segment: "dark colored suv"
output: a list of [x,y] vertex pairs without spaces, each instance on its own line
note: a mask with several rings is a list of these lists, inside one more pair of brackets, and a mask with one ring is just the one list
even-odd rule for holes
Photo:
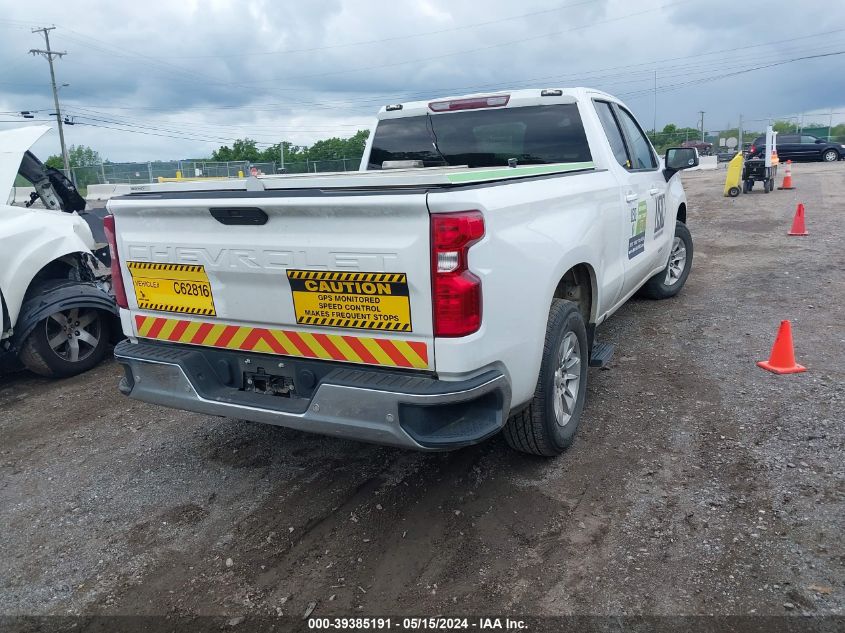
[[[832,162],[845,158],[845,145],[824,140],[811,135],[803,134],[778,134],[776,139],[778,156],[780,160],[806,160]],[[765,149],[765,136],[760,136],[754,140],[749,150],[749,158],[755,158],[762,157]]]

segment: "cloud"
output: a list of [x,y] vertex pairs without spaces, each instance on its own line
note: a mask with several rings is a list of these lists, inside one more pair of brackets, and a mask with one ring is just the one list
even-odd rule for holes
[[[373,115],[383,103],[512,87],[589,84],[623,97],[648,128],[654,117],[654,71],[657,75],[657,126],[670,122],[695,126],[699,110],[705,110],[708,129],[735,125],[741,112],[747,121],[811,110],[844,112],[833,119],[845,121],[845,56],[780,63],[794,58],[845,50],[845,30],[835,31],[845,20],[845,5],[821,0],[807,0],[790,11],[771,10],[762,21],[758,7],[726,0],[702,3],[691,0],[564,0],[560,2],[487,0],[481,13],[475,0],[326,0],[288,4],[261,0],[235,3],[217,1],[113,3],[106,12],[95,0],[66,0],[58,14],[52,2],[0,0],[0,111],[39,109],[44,116],[53,111],[46,60],[29,56],[28,49],[43,46],[43,39],[29,31],[48,15],[57,22],[50,43],[69,54],[55,63],[59,82],[71,84],[60,93],[64,109],[81,124],[67,128],[68,143],[90,145],[112,160],[141,160],[201,156],[238,137],[249,136],[269,145],[283,138],[302,145],[332,135],[346,136],[373,123]],[[50,135],[36,150],[43,154],[56,153],[58,135]],[[777,62],[778,66],[730,75]]]

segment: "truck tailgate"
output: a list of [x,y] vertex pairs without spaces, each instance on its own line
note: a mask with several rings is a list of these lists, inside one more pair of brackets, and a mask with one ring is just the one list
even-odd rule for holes
[[132,331],[139,337],[222,348],[420,370],[433,368],[429,219],[424,193],[332,193],[303,191],[240,193],[235,196],[209,192],[195,196],[143,195],[112,199],[107,206],[114,215],[122,275],[127,294]]

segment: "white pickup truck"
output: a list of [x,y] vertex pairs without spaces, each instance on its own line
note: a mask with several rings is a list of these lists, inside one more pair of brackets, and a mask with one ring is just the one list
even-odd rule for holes
[[476,443],[501,431],[515,449],[542,455],[557,455],[571,443],[584,407],[588,365],[605,363],[610,349],[593,341],[595,329],[638,290],[655,299],[675,296],[688,278],[693,252],[683,188],[676,171],[698,164],[696,149],[673,148],[662,162],[628,109],[615,97],[593,90],[580,88],[499,92],[385,106],[367,144],[360,172],[139,186],[135,193],[110,200],[106,228],[111,244],[114,283],[126,340],[114,352],[126,370],[119,389],[135,399],[184,409],[421,450],[445,450]]

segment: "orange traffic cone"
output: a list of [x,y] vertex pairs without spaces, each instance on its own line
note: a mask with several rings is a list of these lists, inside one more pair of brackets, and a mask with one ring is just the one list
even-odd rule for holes
[[804,236],[808,235],[805,224],[805,211],[803,203],[798,203],[795,214],[791,230],[787,234],[791,236]]
[[797,364],[795,360],[790,320],[782,320],[768,361],[761,361],[757,362],[758,366],[774,373],[779,374],[787,374],[805,372],[806,368]]
[[796,188],[792,185],[791,164],[791,160],[786,160],[786,169],[783,181],[782,186],[778,187],[779,190],[792,190]]

